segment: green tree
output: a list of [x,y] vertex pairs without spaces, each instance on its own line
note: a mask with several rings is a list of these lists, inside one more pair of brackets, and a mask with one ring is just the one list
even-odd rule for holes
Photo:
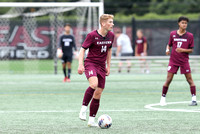
[[154,13],[161,14],[166,14],[181,13],[185,14],[187,13],[191,13],[200,12],[200,6],[199,8],[200,1],[198,0],[151,0],[150,7],[149,6],[149,11]]
[[105,9],[105,13],[109,13],[113,14],[117,13],[129,15],[129,14],[133,14],[134,13],[138,15],[144,15],[144,14],[149,12],[149,0],[125,0],[121,1],[111,0],[106,0],[104,1]]

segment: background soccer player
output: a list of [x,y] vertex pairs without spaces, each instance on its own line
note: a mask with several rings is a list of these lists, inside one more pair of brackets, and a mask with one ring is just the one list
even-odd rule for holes
[[[147,56],[147,41],[143,34],[142,30],[140,28],[139,31],[138,29],[136,33],[137,37],[135,43],[135,56]],[[148,65],[145,59],[141,59],[139,60],[143,61],[140,66],[141,66],[142,72],[150,73],[149,72]],[[145,70],[142,69],[146,68],[145,69]]]
[[[64,79],[63,82],[70,82],[71,69],[71,65],[73,56],[73,49],[74,47],[75,51],[77,50],[74,37],[70,32],[71,32],[71,25],[67,23],[65,26],[65,34],[60,37],[58,46],[60,47],[57,49],[62,49],[63,54],[62,59],[62,66],[64,75]],[[67,63],[68,72],[68,76],[66,73],[66,65]]]
[[[79,117],[82,120],[86,120],[86,112],[88,104],[90,103],[90,112],[89,117],[88,126],[97,126],[97,123],[95,123],[95,117],[99,107],[100,98],[105,86],[105,77],[109,75],[110,71],[110,65],[112,50],[111,50],[114,38],[114,34],[111,31],[114,25],[113,22],[114,15],[104,14],[100,16],[100,20],[101,28],[92,32],[88,34],[83,44],[79,54],[79,60],[78,73],[81,74],[85,71],[85,74],[89,82],[89,86],[85,92]],[[89,51],[83,66],[83,60],[85,52],[89,47]]]
[[174,74],[176,74],[179,68],[180,68],[181,74],[185,74],[186,79],[190,86],[190,88],[192,96],[192,103],[189,105],[193,106],[197,105],[196,98],[196,88],[191,75],[191,71],[189,63],[189,53],[192,53],[193,51],[194,43],[193,34],[186,31],[186,30],[189,20],[187,17],[183,17],[183,16],[178,19],[178,21],[179,29],[171,32],[168,44],[166,48],[166,55],[169,55],[170,53],[170,48],[172,47],[169,63],[168,68],[167,80],[163,86],[162,94],[160,102],[160,105],[166,105],[166,101],[165,99],[168,89],[169,86],[173,78]]
[[[133,50],[131,46],[131,42],[129,37],[127,37],[129,36],[121,32],[121,30],[117,30],[115,34],[117,39],[117,47],[116,56],[121,56],[119,55],[124,56],[132,56],[133,54]],[[130,72],[131,64],[131,63],[128,59],[127,61],[127,72]],[[121,72],[122,62],[119,62],[119,68],[118,72]]]

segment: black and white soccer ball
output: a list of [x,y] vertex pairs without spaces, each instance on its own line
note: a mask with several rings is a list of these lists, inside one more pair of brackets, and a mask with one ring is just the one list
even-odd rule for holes
[[107,129],[111,127],[112,123],[112,118],[108,115],[105,114],[101,115],[98,119],[98,123],[99,127],[103,129]]

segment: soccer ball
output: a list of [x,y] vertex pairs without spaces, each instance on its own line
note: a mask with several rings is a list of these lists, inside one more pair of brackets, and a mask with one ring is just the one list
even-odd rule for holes
[[112,119],[109,115],[103,114],[105,115],[101,115],[98,119],[98,123],[99,127],[103,129],[107,129],[111,127],[112,123]]
[[57,51],[56,55],[57,55],[58,58],[62,58],[63,54],[62,50],[58,48]]

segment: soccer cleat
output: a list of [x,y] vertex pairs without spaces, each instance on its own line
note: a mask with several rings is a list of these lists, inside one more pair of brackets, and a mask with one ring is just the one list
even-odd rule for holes
[[69,77],[65,77],[63,81],[64,82],[66,82],[68,78]]
[[71,82],[71,81],[68,77],[67,82]]
[[86,121],[86,111],[80,111],[79,116],[80,119],[84,121]]
[[97,123],[88,121],[88,126],[91,127],[98,127],[98,124]]
[[160,102],[160,106],[163,106],[167,105],[166,102],[166,98],[162,96],[161,97]]
[[189,103],[189,106],[197,106],[197,102],[196,101],[192,101],[190,105]]

